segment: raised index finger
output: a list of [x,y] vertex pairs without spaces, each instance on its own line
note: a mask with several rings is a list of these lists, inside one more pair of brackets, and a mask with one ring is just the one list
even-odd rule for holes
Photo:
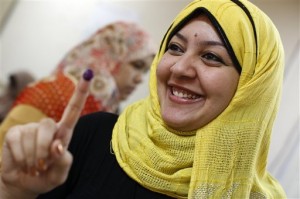
[[89,82],[92,78],[93,76],[93,71],[89,69],[87,69],[80,80],[75,89],[74,92],[65,109],[61,119],[58,125],[58,131],[56,135],[56,138],[62,139],[64,145],[68,145],[72,135],[73,129],[79,118],[86,101],[89,91]]

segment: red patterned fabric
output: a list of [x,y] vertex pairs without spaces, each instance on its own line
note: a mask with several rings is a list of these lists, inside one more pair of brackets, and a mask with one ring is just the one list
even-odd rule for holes
[[[30,105],[42,111],[43,113],[52,118],[56,121],[59,121],[66,106],[72,94],[74,89],[74,85],[70,79],[63,75],[58,75],[56,79],[50,80],[44,80],[26,88],[19,96],[15,101],[14,106],[21,104],[25,104]],[[89,95],[85,106],[81,114],[83,115],[101,110],[105,110],[100,101],[96,101],[92,95]]]

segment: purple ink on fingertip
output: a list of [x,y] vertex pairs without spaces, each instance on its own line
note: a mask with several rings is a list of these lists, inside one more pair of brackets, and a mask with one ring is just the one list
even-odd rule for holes
[[90,81],[93,77],[94,75],[92,70],[90,69],[88,69],[84,72],[83,77],[86,81]]

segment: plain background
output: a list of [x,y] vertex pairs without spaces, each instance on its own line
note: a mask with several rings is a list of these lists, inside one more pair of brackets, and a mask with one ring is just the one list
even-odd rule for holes
[[[26,69],[31,72],[38,78],[48,75],[67,52],[74,46],[101,26],[111,21],[118,19],[132,20],[138,22],[148,30],[157,47],[165,32],[175,16],[190,1],[184,0],[102,0],[0,0],[0,82],[6,83],[8,75],[14,71]],[[299,85],[300,29],[299,0],[251,0],[255,4],[268,14],[278,28],[282,38],[286,54],[286,64],[282,102],[274,127],[268,167],[271,173],[280,181],[287,193],[289,198],[300,198],[299,193],[299,120]],[[127,101],[122,104],[122,109],[132,102],[144,97],[148,94],[147,75],[145,80]]]

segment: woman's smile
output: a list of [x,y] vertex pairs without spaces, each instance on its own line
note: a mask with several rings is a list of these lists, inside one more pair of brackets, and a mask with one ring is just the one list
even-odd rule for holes
[[180,103],[185,104],[198,102],[202,97],[203,99],[202,95],[200,95],[187,89],[180,87],[172,86],[170,87],[169,87],[171,95],[170,96],[170,100],[180,104]]

